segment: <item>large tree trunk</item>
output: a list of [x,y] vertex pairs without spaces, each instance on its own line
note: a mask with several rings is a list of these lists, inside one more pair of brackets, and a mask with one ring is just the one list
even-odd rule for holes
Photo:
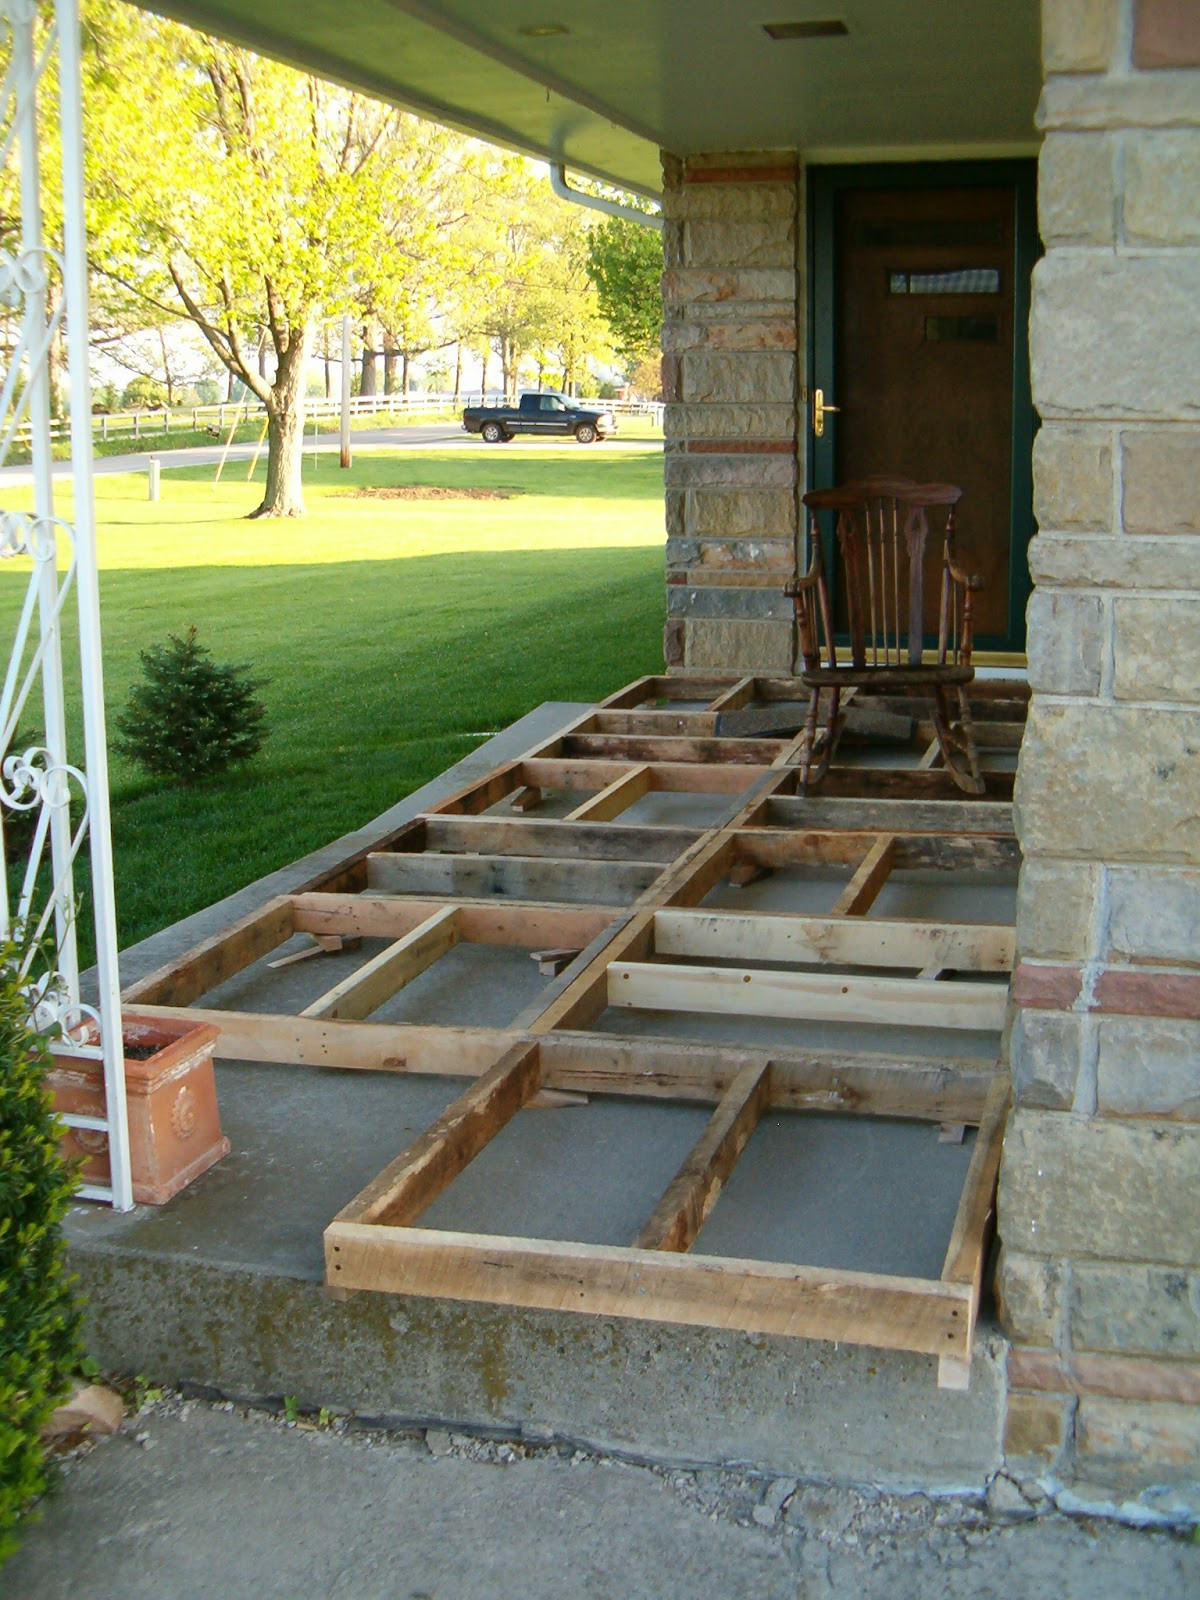
[[378,369],[377,352],[374,347],[373,330],[369,324],[364,324],[362,332],[363,344],[361,367],[360,396],[375,396],[378,392]]
[[304,423],[305,377],[311,337],[310,327],[290,328],[288,345],[278,356],[275,382],[268,403],[268,454],[266,484],[263,500],[250,516],[301,516],[304,512],[301,476]]
[[384,395],[390,395],[396,392],[396,374],[398,351],[393,347],[385,347],[384,354]]
[[410,383],[410,357],[409,353],[406,349],[402,354],[402,378],[401,391],[406,399],[409,393]]

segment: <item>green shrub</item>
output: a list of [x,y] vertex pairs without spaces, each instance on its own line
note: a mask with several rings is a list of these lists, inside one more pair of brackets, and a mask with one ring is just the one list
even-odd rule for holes
[[255,693],[267,680],[253,680],[244,666],[223,666],[213,662],[210,651],[198,642],[195,625],[183,636],[169,635],[168,642],[139,652],[146,681],[133,689],[126,710],[118,720],[114,747],[153,776],[169,777],[187,783],[216,774],[255,755],[267,735],[266,709]]
[[0,944],[0,1562],[13,1550],[16,1520],[45,1487],[45,1462],[39,1430],[65,1394],[81,1356],[79,1339],[80,1309],[65,1270],[65,1245],[60,1226],[74,1189],[74,1175],[59,1156],[57,1120],[43,1085],[48,1059],[46,1039],[34,1030],[17,972],[20,953],[10,940]]

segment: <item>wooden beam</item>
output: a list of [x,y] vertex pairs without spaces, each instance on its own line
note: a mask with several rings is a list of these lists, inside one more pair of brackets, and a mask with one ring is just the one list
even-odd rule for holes
[[752,675],[741,679],[709,701],[707,708],[708,713],[716,713],[738,709],[750,704],[755,697],[757,680]]
[[692,1246],[769,1102],[769,1067],[760,1062],[744,1065],[724,1094],[699,1141],[679,1169],[635,1243],[635,1249],[685,1251]]
[[217,1060],[276,1063],[358,1071],[376,1071],[473,1078],[489,1068],[514,1041],[512,1030],[444,1026],[338,1021],[277,1014],[240,1012],[196,1007],[180,1008],[144,1005],[137,1010],[148,1017],[184,1018],[213,1024],[220,1030],[214,1052]]
[[703,828],[580,821],[564,819],[523,819],[490,817],[429,817],[425,845],[427,851],[457,854],[546,856],[564,859],[588,858],[651,861],[664,865],[672,863],[707,830]]
[[130,1004],[188,1005],[286,942],[294,933],[291,898],[282,895],[232,924],[229,928],[197,944],[189,951],[124,989],[121,999]]
[[386,1227],[336,1220],[325,1231],[326,1283],[339,1289],[379,1291],[616,1316],[825,1340],[967,1358],[970,1346],[968,1293],[959,1286],[924,1280],[718,1257],[433,1230]]
[[539,1049],[534,1041],[518,1043],[451,1104],[433,1124],[335,1217],[335,1222],[404,1226],[420,1215],[540,1088]]
[[487,857],[430,853],[418,855],[372,854],[368,859],[368,887],[388,893],[413,893],[428,896],[481,898],[494,895],[538,901],[581,901],[618,906],[629,903],[656,881],[664,869],[657,864],[631,861],[561,860],[515,856]]
[[924,1028],[1000,1030],[1004,1023],[1008,989],[998,984],[968,982],[932,985],[917,980],[742,968],[725,968],[616,961],[608,966],[608,1004],[618,1007],[741,1016],[750,1015]]
[[328,932],[393,939],[399,938],[450,903],[459,909],[461,938],[465,942],[529,949],[547,946],[583,948],[614,922],[615,914],[611,907],[575,906],[548,903],[458,899],[451,902],[434,899],[409,899],[399,896],[311,894],[293,897],[295,928],[321,937]]
[[894,836],[881,835],[867,852],[832,909],[833,916],[864,916],[881,891],[895,864],[896,842]]
[[630,735],[582,732],[563,739],[562,757],[661,763],[741,763],[765,767],[791,745],[791,740],[765,738],[689,737],[666,735]]
[[454,947],[461,939],[461,913],[457,907],[449,906],[436,911],[417,926],[331,988],[301,1012],[304,1017],[335,1020],[364,1020]]
[[[676,762],[656,760],[650,762],[654,789],[669,792],[728,793],[741,794],[754,787],[761,777],[760,769],[744,764],[718,762]],[[608,760],[589,758],[538,757],[527,759],[522,766],[526,782],[536,782],[540,787],[549,789],[594,791],[603,788],[632,767],[641,764],[641,760]]]
[[[550,1031],[540,1035],[543,1085],[563,1091],[716,1104],[747,1060],[771,1065],[771,1100],[773,1109],[907,1118],[931,1122],[978,1123],[995,1074],[994,1065],[975,1059],[888,1055],[779,1047],[750,1049],[674,1039]],[[195,1008],[139,1007],[145,1015],[213,1023],[220,1031],[215,1052],[218,1060],[277,1063],[355,1071],[375,1071],[472,1078],[487,1070],[511,1045],[528,1036],[514,1030],[364,1022],[334,1022],[286,1016]]]
[[763,961],[924,969],[936,963],[940,970],[1010,972],[1013,964],[1015,936],[1012,927],[994,924],[925,923],[891,919],[799,916],[787,913],[736,913],[685,909],[658,911],[655,915],[655,951],[659,955],[725,959],[748,963]]
[[[984,1267],[994,1215],[995,1194],[1010,1095],[1008,1079],[998,1077],[991,1089],[975,1141],[942,1272],[942,1281],[965,1288],[969,1294],[970,1324],[972,1333],[977,1319]],[[944,1353],[939,1360],[938,1387],[961,1390],[970,1386],[969,1352],[966,1358]]]
[[[758,826],[737,831],[732,836],[738,858],[776,869],[813,864],[856,864],[878,833],[841,832],[827,827],[814,829]],[[1002,877],[1013,877],[1020,866],[1020,850],[1015,838],[981,834],[899,833],[895,834],[894,870],[923,869],[951,872],[965,870],[994,873]]]
[[590,822],[598,823],[610,821],[650,792],[653,786],[653,778],[649,766],[641,765],[628,770],[570,812],[564,820],[571,823]]
[[831,766],[816,792],[823,798],[853,797],[910,800],[938,800],[971,806],[1011,802],[1014,783],[1014,772],[1006,770],[984,769],[982,774],[987,784],[986,799],[967,801],[948,770],[924,770],[914,767]]
[[1014,831],[1012,808],[1009,802],[904,799],[866,796],[828,797],[819,791],[808,797],[776,795],[768,802],[767,824],[802,829],[865,830],[898,834],[918,832],[1011,836]]

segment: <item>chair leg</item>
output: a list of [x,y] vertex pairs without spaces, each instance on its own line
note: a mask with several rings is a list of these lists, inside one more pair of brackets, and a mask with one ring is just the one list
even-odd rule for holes
[[958,787],[968,794],[981,795],[985,792],[985,783],[981,774],[969,703],[965,688],[961,685],[955,686],[956,706],[951,703],[949,686],[939,685],[935,690],[933,719],[938,743],[947,769]]
[[835,744],[841,691],[837,688],[832,689],[828,713],[819,732],[817,728],[820,706],[820,690],[815,688],[811,692],[809,708],[806,718],[801,756],[800,790],[819,784],[827,774]]

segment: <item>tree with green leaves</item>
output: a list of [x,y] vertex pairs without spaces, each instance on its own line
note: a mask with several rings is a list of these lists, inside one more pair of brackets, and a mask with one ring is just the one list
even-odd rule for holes
[[91,2],[86,11],[85,101],[93,258],[102,274],[157,312],[187,315],[225,368],[264,404],[267,414],[268,459],[264,497],[252,515],[297,515],[304,509],[300,475],[306,369],[318,317],[342,310],[379,252],[377,222],[388,176],[383,153],[398,133],[401,113],[131,7]]
[[657,353],[663,316],[661,286],[663,267],[662,236],[655,228],[612,216],[589,229],[587,247],[588,269],[598,297],[600,309],[611,328],[617,350],[630,369]]

